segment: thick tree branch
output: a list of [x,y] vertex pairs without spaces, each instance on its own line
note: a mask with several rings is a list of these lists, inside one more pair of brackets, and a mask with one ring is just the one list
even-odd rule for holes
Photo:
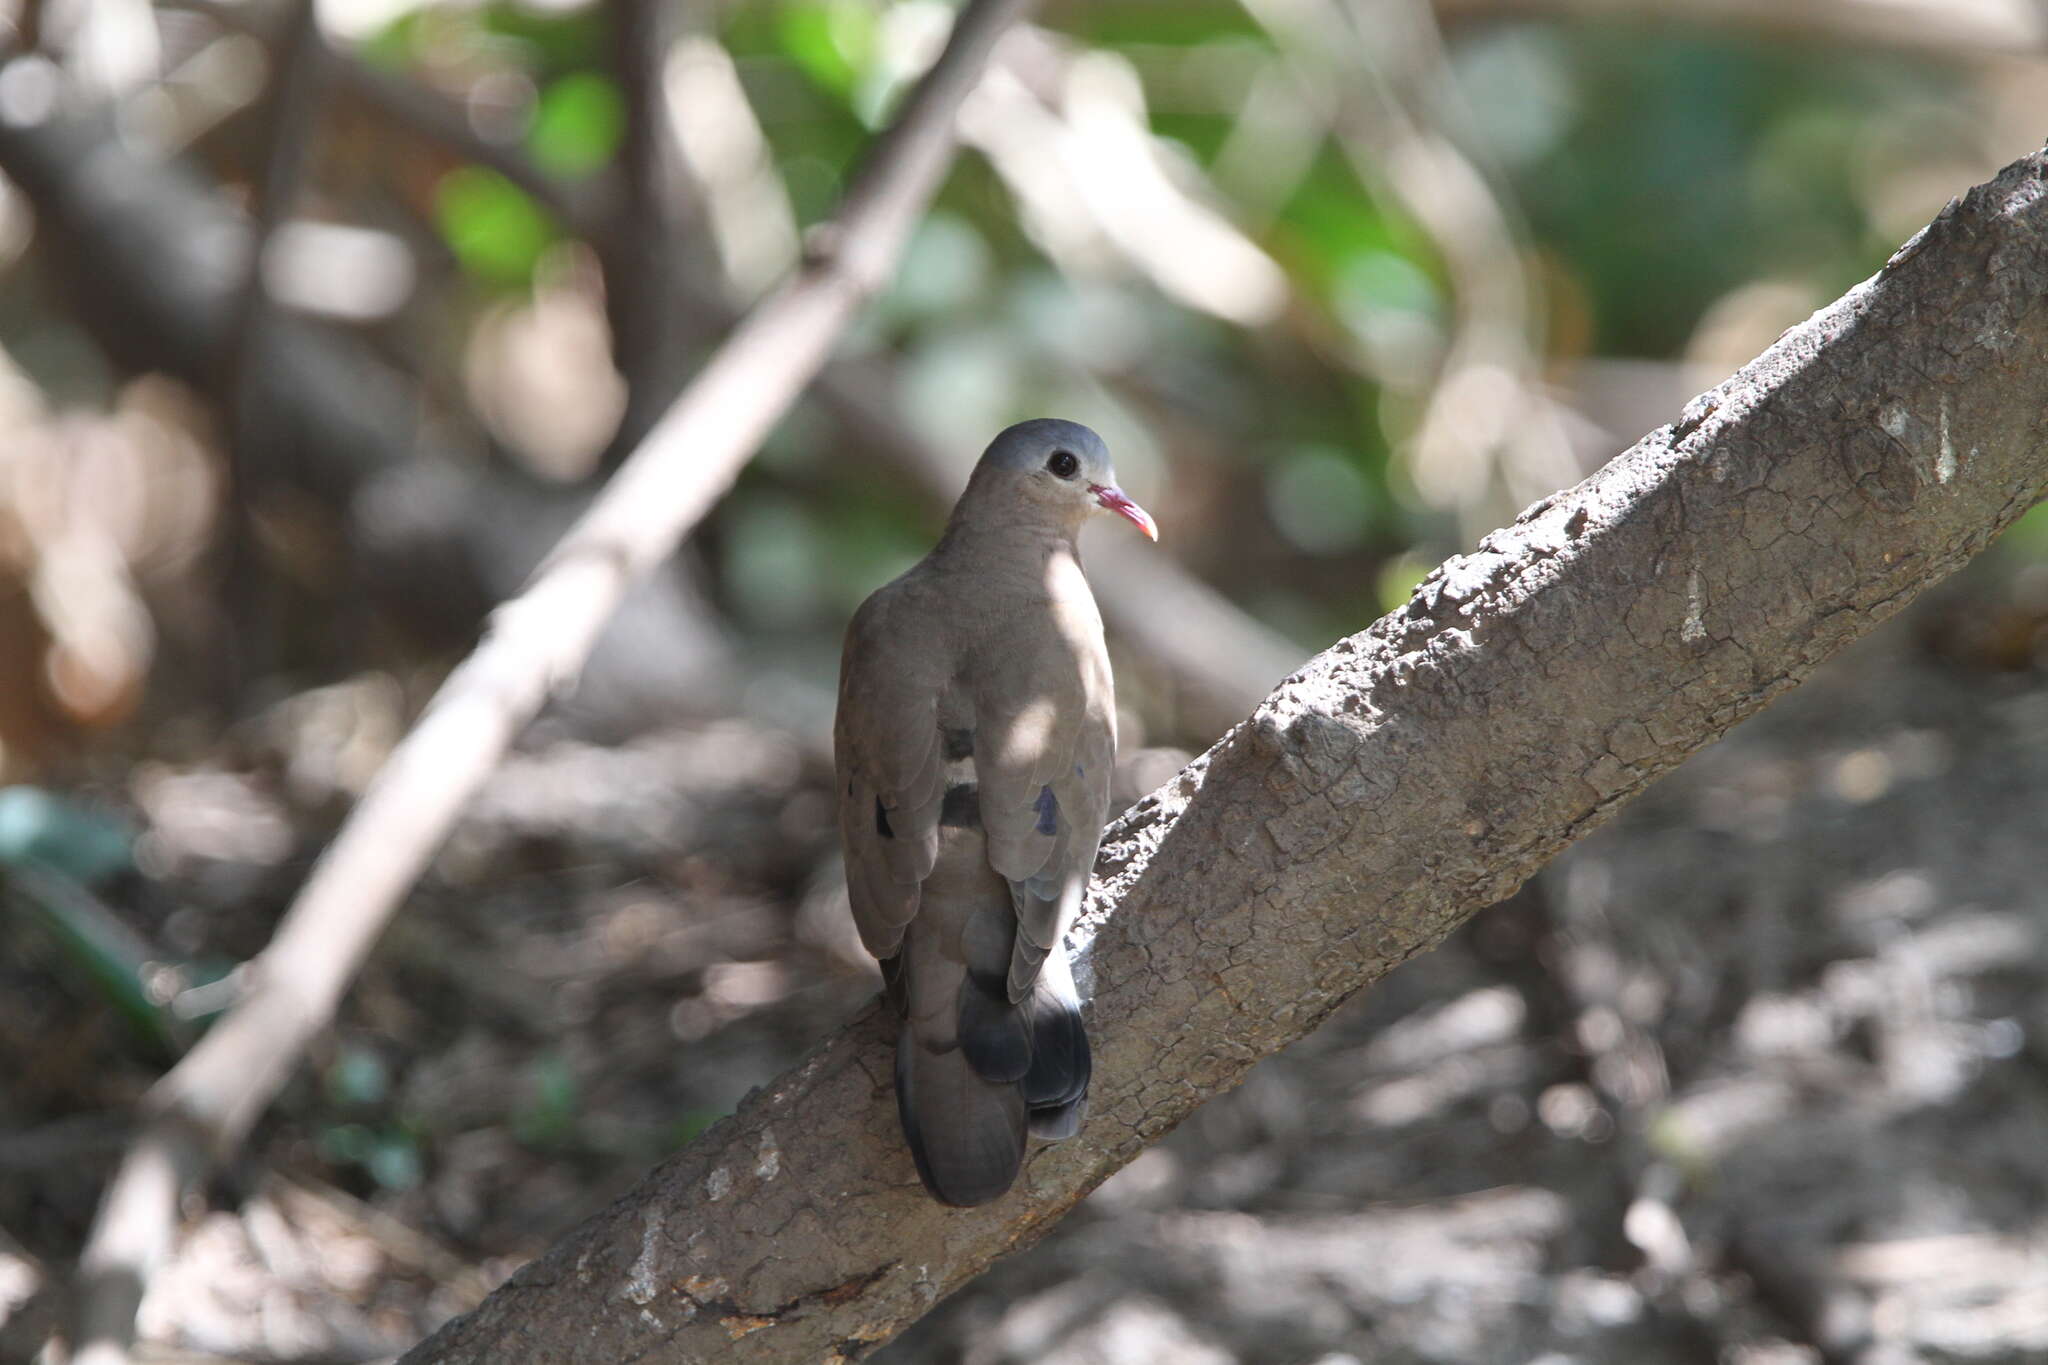
[[1317,657],[1211,751],[1111,827],[1082,938],[1090,940],[1097,1063],[1092,1114],[1078,1138],[1034,1152],[1014,1193],[973,1212],[940,1208],[923,1193],[895,1130],[888,1023],[871,1010],[699,1140],[406,1358],[413,1365],[520,1358],[651,1362],[727,1358],[740,1339],[748,1361],[850,1360],[886,1339],[997,1257],[1034,1240],[1089,1190],[1265,1055],[1307,1032],[1343,1000],[1513,888],[1627,799],[1979,551],[2048,488],[2048,158],[2034,155],[1956,203],[1877,275],[1577,487],[1546,500],[1428,578],[1405,608]]
[[167,1248],[181,1189],[234,1149],[295,1066],[304,1043],[328,1022],[339,993],[470,797],[555,688],[573,677],[631,584],[668,556],[724,490],[817,370],[857,306],[886,282],[905,239],[950,164],[955,114],[999,36],[1027,6],[1027,0],[976,0],[960,12],[949,44],[852,183],[825,250],[745,321],[648,435],[520,595],[500,608],[479,648],[447,680],[412,733],[399,745],[312,872],[272,941],[250,966],[251,989],[147,1097],[149,1123],[110,1184],[81,1261],[80,1361],[124,1359],[140,1295]]

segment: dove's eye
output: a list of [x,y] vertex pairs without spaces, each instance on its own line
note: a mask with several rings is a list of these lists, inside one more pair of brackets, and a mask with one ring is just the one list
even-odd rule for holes
[[1059,450],[1052,453],[1045,467],[1058,477],[1064,479],[1070,479],[1078,472],[1080,461],[1071,451]]

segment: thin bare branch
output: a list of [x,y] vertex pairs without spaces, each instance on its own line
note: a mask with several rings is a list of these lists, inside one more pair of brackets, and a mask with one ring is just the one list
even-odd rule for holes
[[844,1361],[865,1354],[1000,1256],[1030,1244],[1093,1187],[1267,1055],[1315,1027],[1339,1003],[1507,893],[1631,797],[1977,553],[2048,489],[2048,153],[2035,154],[1959,201],[1887,267],[1589,479],[1542,502],[1427,578],[1406,607],[1316,657],[1218,745],[1110,827],[1079,945],[1088,953],[1097,1059],[1089,1120],[1078,1137],[1033,1152],[1013,1193],[974,1211],[939,1207],[924,1193],[895,1130],[890,1021],[872,1009],[722,1122],[406,1358],[410,1365],[465,1365],[517,1356],[563,1362]]
[[227,420],[224,542],[218,550],[229,614],[238,627],[218,659],[229,675],[231,696],[245,688],[252,663],[249,641],[264,642],[270,631],[263,607],[268,585],[255,551],[251,516],[254,487],[252,447],[268,438],[256,373],[267,361],[261,342],[273,312],[265,277],[265,262],[276,236],[297,201],[303,184],[329,65],[314,0],[295,0],[281,35],[263,123],[261,164],[250,207],[250,231],[218,386]]
[[612,443],[615,455],[627,454],[674,397],[682,378],[685,332],[676,307],[686,239],[694,220],[668,111],[664,69],[675,38],[675,7],[664,0],[607,0],[612,37],[612,66],[626,101],[626,124],[621,152],[625,210],[594,243],[606,277],[605,303],[611,324],[615,365],[627,382],[628,406]]
[[886,282],[903,244],[950,164],[954,116],[1002,32],[1028,8],[1027,0],[976,0],[960,13],[946,48],[857,175],[823,245],[799,274],[746,320],[658,424],[518,597],[499,608],[477,650],[449,678],[322,856],[272,941],[250,966],[250,991],[150,1093],[147,1126],[109,1187],[81,1262],[80,1361],[98,1365],[125,1360],[140,1296],[169,1249],[180,1194],[200,1172],[233,1151],[293,1068],[308,1038],[327,1024],[347,982],[473,792],[552,692],[572,680],[604,624],[631,584],[667,557],[731,483],[758,444],[814,375],[857,306]]

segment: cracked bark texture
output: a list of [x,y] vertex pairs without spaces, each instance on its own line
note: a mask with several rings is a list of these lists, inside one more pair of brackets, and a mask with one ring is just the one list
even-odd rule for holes
[[1312,659],[1243,724],[1109,829],[1086,922],[1097,1065],[1090,1118],[1078,1138],[1034,1151],[1010,1196],[973,1212],[941,1208],[924,1196],[895,1129],[888,1022],[872,1009],[643,1182],[405,1358],[414,1364],[516,1358],[569,1361],[850,1360],[868,1352],[997,1257],[1031,1243],[1088,1191],[1260,1059],[1310,1030],[1343,1000],[1505,894],[1636,793],[1982,549],[2048,487],[2048,161],[2036,154],[1950,206],[1882,271],[1578,486],[1543,501],[1428,577],[1406,607]]

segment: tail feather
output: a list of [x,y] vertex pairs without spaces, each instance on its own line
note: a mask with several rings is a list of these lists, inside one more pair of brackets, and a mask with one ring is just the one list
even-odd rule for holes
[[1003,978],[987,978],[971,972],[960,989],[957,1028],[960,1047],[977,1073],[990,1082],[1012,1082],[1026,1080],[1035,1066],[1036,1037],[1029,1015],[1008,1000]]
[[1028,1118],[1021,1088],[1015,1083],[993,1083],[979,1076],[961,1048],[931,1049],[916,1041],[907,1021],[900,1032],[895,1063],[900,1124],[922,1181],[935,1198],[953,1206],[969,1207],[989,1202],[1009,1190],[1021,1164]]
[[1085,1097],[1091,1076],[1092,1060],[1085,1028],[1078,1006],[1041,989],[1028,998],[1023,1008],[1030,1018],[1031,1063],[1023,1078],[1024,1101],[1033,1110],[1066,1107]]
[[1086,1113],[1086,1098],[1085,1094],[1070,1103],[1053,1107],[1034,1108],[1028,1111],[1028,1132],[1030,1136],[1049,1142],[1061,1141],[1076,1135],[1079,1131]]
[[[957,978],[957,1005],[940,1010],[939,1018],[911,1013],[899,1033],[896,1067],[899,1118],[922,1181],[935,1197],[950,1205],[971,1206],[994,1200],[1010,1188],[1021,1165],[1027,1133],[1050,1141],[1072,1136],[1080,1127],[1092,1070],[1090,1048],[1065,954],[1054,952],[1028,995],[1012,1004],[1003,978],[964,970]],[[900,960],[887,975],[900,994],[904,974]]]
[[1030,1114],[1029,1127],[1031,1134],[1045,1140],[1058,1140],[1073,1136],[1079,1130],[1092,1071],[1091,1051],[1077,1000],[1073,998],[1070,981],[1064,973],[1043,975],[1023,1004],[1030,1017],[1033,1062],[1023,1081],[1024,1098]]

